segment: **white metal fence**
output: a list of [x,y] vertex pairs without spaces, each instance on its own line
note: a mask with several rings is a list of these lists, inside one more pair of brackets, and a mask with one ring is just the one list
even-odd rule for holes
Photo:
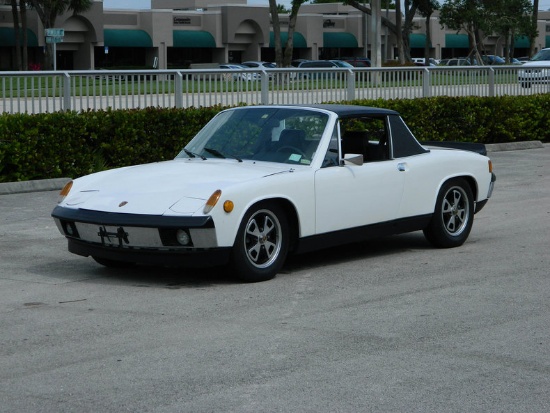
[[[217,69],[185,70],[105,71],[0,72],[0,113],[39,113],[66,110],[81,111],[103,109],[126,109],[152,107],[173,107],[177,108],[220,105],[255,104],[307,104],[365,99],[388,99],[442,96],[480,96],[525,95],[549,92],[550,83],[542,78],[535,81],[521,84],[517,77],[527,72],[520,66],[465,66],[457,67],[358,68],[258,69],[235,70]],[[537,68],[530,68],[534,73]]]

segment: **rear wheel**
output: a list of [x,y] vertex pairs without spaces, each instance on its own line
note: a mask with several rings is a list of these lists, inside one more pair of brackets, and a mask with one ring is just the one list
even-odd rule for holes
[[463,179],[455,179],[444,184],[438,196],[434,214],[427,228],[424,229],[424,234],[428,241],[435,246],[445,248],[449,248],[462,245],[468,237],[473,224],[474,204],[472,191],[467,182]]
[[275,204],[262,203],[253,207],[248,211],[240,225],[232,255],[232,265],[238,278],[247,282],[255,282],[264,281],[274,278],[284,263],[288,252],[289,244],[289,227],[287,218],[282,208]]

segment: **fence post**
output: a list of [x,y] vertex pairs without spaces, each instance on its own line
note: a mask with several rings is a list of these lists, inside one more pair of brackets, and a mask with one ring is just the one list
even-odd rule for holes
[[261,75],[261,99],[260,97],[261,102],[260,103],[265,105],[269,104],[269,77],[268,73],[264,70],[262,70]]
[[355,74],[353,70],[349,69],[346,74],[347,84],[347,99],[348,101],[355,100]]
[[71,109],[71,78],[68,72],[63,72],[63,110],[66,111],[70,111]]
[[181,71],[176,71],[176,72],[174,76],[175,88],[175,107],[179,109],[183,108],[183,75]]
[[431,75],[430,71],[426,66],[423,70],[423,80],[422,89],[423,97],[431,97],[432,93],[431,82]]
[[495,95],[495,73],[494,68],[490,67],[489,70],[488,77],[489,97],[494,97]]

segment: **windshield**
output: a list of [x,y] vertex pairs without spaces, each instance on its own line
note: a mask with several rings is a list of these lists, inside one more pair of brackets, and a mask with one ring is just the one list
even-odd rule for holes
[[288,108],[252,108],[229,110],[216,115],[191,141],[176,158],[230,158],[238,161],[251,160],[309,165],[313,159],[329,118],[327,114],[306,109]]
[[533,56],[530,60],[533,61],[546,61],[550,60],[550,49],[545,49],[541,50]]

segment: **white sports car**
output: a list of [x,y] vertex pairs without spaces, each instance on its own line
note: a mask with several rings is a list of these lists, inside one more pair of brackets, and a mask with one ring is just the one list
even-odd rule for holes
[[491,195],[495,179],[490,158],[475,152],[444,148],[426,147],[418,142],[397,112],[378,108],[341,105],[279,106],[234,107],[219,113],[194,137],[174,160],[109,170],[75,179],[62,189],[59,203],[51,213],[59,229],[68,240],[69,252],[90,257],[105,266],[118,266],[138,263],[187,266],[229,264],[240,279],[246,281],[261,281],[273,278],[284,264],[287,255],[386,235],[422,230],[429,242],[438,247],[456,247],[465,242],[471,230],[474,216],[486,203]]

